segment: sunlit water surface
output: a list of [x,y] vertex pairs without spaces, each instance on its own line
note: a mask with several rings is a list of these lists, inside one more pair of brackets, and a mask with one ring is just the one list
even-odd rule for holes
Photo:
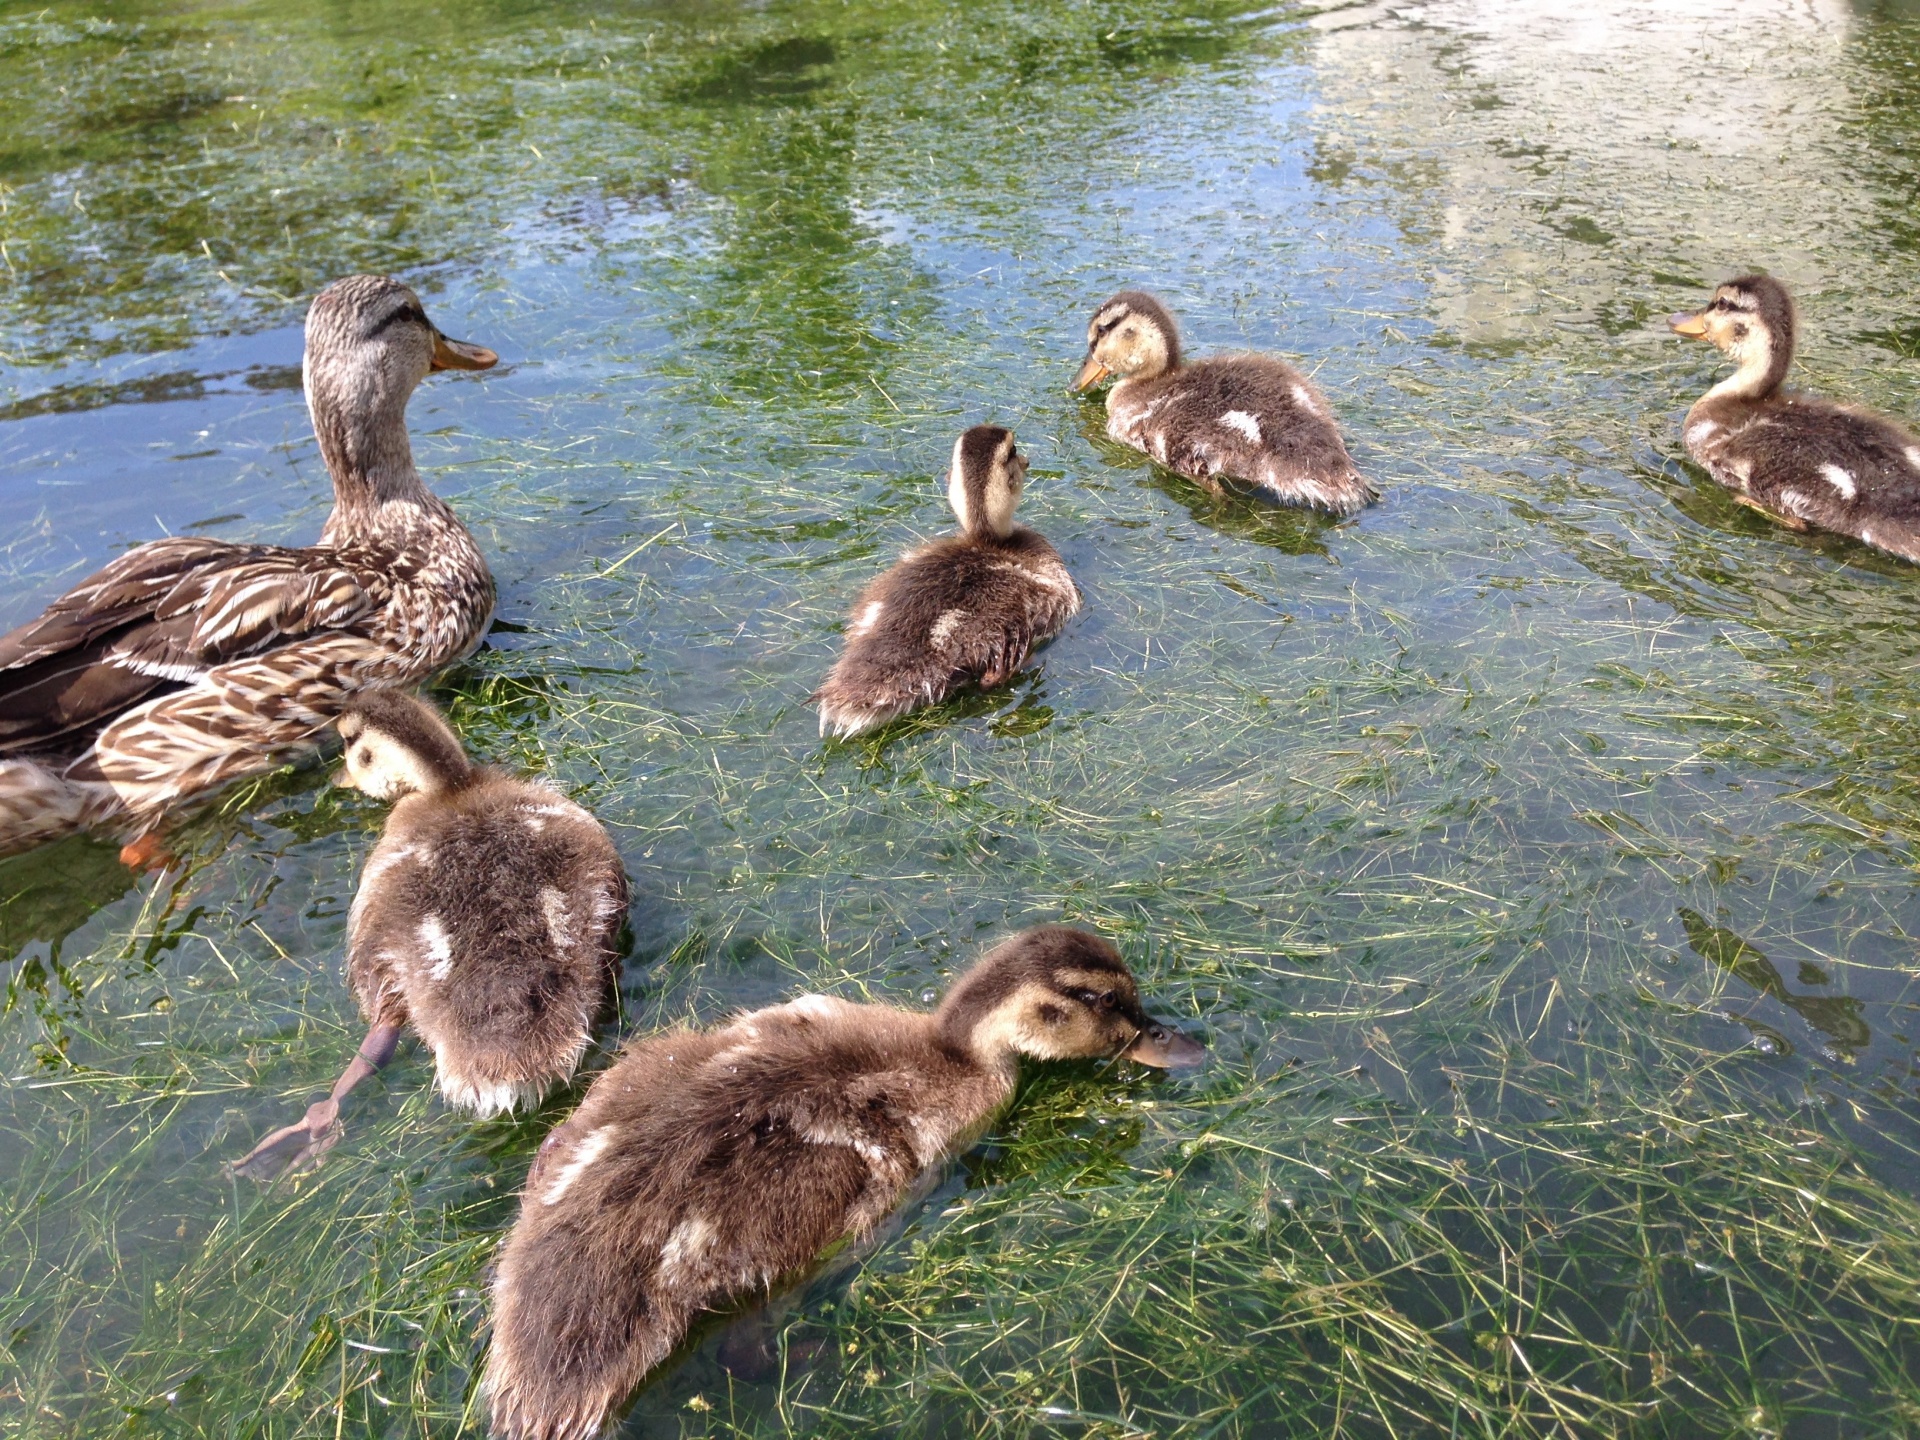
[[[1115,935],[1163,1012],[1210,1038],[1213,1064],[1190,1079],[1098,1067],[1033,1072],[1008,1118],[862,1271],[799,1292],[784,1375],[730,1379],[707,1331],[640,1396],[629,1434],[1854,1435],[1920,1431],[1920,1082],[1915,1078],[1920,572],[1840,542],[1791,536],[1739,510],[1683,462],[1674,425],[1717,367],[1659,323],[1730,273],[1768,267],[1803,300],[1802,384],[1899,414],[1920,415],[1919,23],[1897,7],[1821,0],[1437,0],[1312,10],[1230,3],[590,5],[349,2],[0,8],[0,517],[9,625],[129,544],[171,531],[303,542],[330,504],[297,384],[303,298],[336,273],[391,269],[419,285],[437,322],[504,355],[488,376],[429,378],[410,411],[420,461],[480,537],[500,581],[500,628],[439,690],[476,753],[553,775],[616,832],[637,891],[617,1035],[815,989],[916,1004],[1009,927],[1063,916]],[[475,1434],[487,1264],[531,1152],[573,1095],[520,1122],[468,1123],[435,1102],[417,1046],[351,1104],[346,1138],[317,1176],[263,1195],[221,1167],[327,1084],[359,1036],[341,975],[344,914],[382,814],[305,768],[238,791],[180,835],[181,871],[138,880],[84,839],[0,864],[8,998],[0,1036],[0,1423],[11,1436]],[[959,427],[1010,423],[1035,464],[1023,515],[1061,549],[1087,610],[1018,682],[851,745],[822,745],[805,702],[875,567],[948,524],[939,476]],[[1340,525],[1206,495],[1103,440],[1097,406],[1066,394],[1092,306],[1132,283],[1164,295],[1197,351],[1250,346],[1299,357],[1334,401],[1383,504]]]

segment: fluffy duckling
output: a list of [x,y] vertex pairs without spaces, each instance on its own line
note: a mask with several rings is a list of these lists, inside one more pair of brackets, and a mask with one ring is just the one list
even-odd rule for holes
[[1028,930],[995,947],[965,974],[931,1015],[813,995],[745,1015],[713,1031],[678,1030],[637,1042],[592,1087],[577,1112],[544,1143],[530,1171],[518,1220],[501,1253],[493,1286],[493,1336],[483,1379],[494,1435],[512,1440],[588,1440],[637,1384],[677,1346],[695,1317],[799,1272],[835,1241],[872,1232],[920,1177],[974,1140],[1013,1094],[1018,1060],[1119,1056],[1157,1067],[1198,1063],[1203,1047],[1147,1017],[1127,966],[1108,942],[1087,932],[1049,925]]
[[1796,318],[1792,297],[1780,282],[1766,275],[1748,275],[1719,286],[1706,309],[1670,317],[1669,327],[1679,335],[1707,340],[1736,363],[1736,373],[1714,386],[1688,410],[1683,437],[1690,455],[1741,502],[1798,532],[1814,527],[1846,535],[1908,560],[1920,562],[1920,439],[1893,421],[1868,411],[1782,389],[1795,352]]
[[947,485],[949,501],[961,524],[960,534],[921,546],[866,587],[851,612],[845,649],[811,700],[819,706],[820,733],[851,737],[921,707],[939,703],[969,681],[997,687],[1025,665],[1033,648],[1055,636],[1081,607],[1080,595],[1059,555],[1042,536],[1013,522],[1028,468],[1009,429],[979,424],[956,440]]
[[[140,835],[168,809],[311,748],[347,697],[362,688],[413,683],[472,650],[481,640],[494,604],[494,582],[473,538],[447,504],[427,488],[413,463],[405,417],[409,396],[430,370],[485,370],[498,360],[491,350],[447,338],[427,317],[415,292],[390,276],[357,275],[334,282],[315,296],[307,317],[303,377],[314,429],[334,486],[335,506],[315,545],[295,548],[181,535],[136,546],[51,603],[41,616],[0,638],[0,854],[88,826]],[[130,864],[146,853],[130,845]]]
[[447,722],[426,702],[396,691],[374,691],[352,699],[337,725],[346,746],[342,783],[396,803],[364,871],[349,917],[348,980],[371,1031],[328,1098],[311,1107],[305,1120],[269,1136],[235,1168],[260,1179],[316,1161],[337,1140],[340,1098],[391,1058],[402,1028],[410,1023],[434,1054],[438,1087],[449,1102],[483,1117],[539,1101],[549,1086],[571,1076],[590,1041],[591,1025],[608,998],[629,891],[623,866],[606,830],[584,809],[542,784],[471,764]]
[[1117,374],[1106,400],[1110,438],[1141,451],[1169,469],[1218,492],[1222,476],[1253,485],[1280,502],[1349,516],[1376,500],[1379,493],[1356,471],[1327,402],[1298,370],[1278,359],[1258,354],[1230,355],[1184,364],[1176,322],[1163,304],[1149,293],[1128,290],[1116,294],[1097,310],[1088,326],[1088,354],[1072,388],[1082,392]]

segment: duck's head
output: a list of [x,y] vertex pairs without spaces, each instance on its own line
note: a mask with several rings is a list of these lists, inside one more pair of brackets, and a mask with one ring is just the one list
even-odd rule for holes
[[1720,284],[1708,306],[1696,312],[1672,315],[1667,322],[1674,333],[1710,342],[1738,365],[1735,375],[1715,388],[1718,392],[1759,397],[1780,386],[1792,361],[1796,327],[1793,301],[1785,286],[1770,276],[1753,274]]
[[344,767],[336,783],[390,801],[412,793],[433,796],[459,789],[471,781],[476,772],[454,732],[433,705],[398,690],[374,690],[360,693],[349,702],[335,724],[344,742]]
[[1125,379],[1151,379],[1179,367],[1181,357],[1177,326],[1170,312],[1152,295],[1139,291],[1122,291],[1100,306],[1088,324],[1088,354],[1074,382],[1074,390],[1085,390],[1115,375]]
[[1024,489],[1028,465],[1027,458],[1018,451],[1012,431],[995,425],[977,425],[964,432],[956,441],[948,478],[948,498],[964,532],[977,539],[1006,539],[1013,533],[1015,512]]
[[1046,1060],[1120,1056],[1158,1068],[1183,1068],[1201,1063],[1205,1047],[1145,1014],[1134,977],[1114,947],[1095,934],[1064,926],[1041,926],[1021,932],[984,955],[950,990],[936,1015],[943,1036],[992,1065],[1006,1065],[1017,1055]]
[[493,366],[499,357],[487,348],[448,338],[430,321],[413,289],[386,275],[354,275],[332,282],[315,296],[307,316],[303,376],[308,403],[327,462],[336,479],[366,479],[377,491],[413,473],[404,427],[405,405],[422,378],[434,369],[482,370]]

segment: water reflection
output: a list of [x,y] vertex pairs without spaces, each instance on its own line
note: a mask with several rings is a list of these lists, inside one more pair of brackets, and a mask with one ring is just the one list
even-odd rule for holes
[[[1790,992],[1778,970],[1766,956],[1732,930],[1716,925],[1691,908],[1680,907],[1678,913],[1693,951],[1763,994],[1787,1006],[1849,1057],[1866,1049],[1872,1037],[1859,1000],[1849,996],[1811,996]],[[1801,966],[1801,982],[1826,984],[1826,977],[1817,967]],[[1809,980],[1810,969],[1816,978]]]

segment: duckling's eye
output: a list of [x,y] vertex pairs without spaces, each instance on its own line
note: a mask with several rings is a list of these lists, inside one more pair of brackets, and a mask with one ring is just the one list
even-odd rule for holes
[[1079,997],[1083,1004],[1096,1011],[1103,1013],[1111,1011],[1117,1003],[1117,997],[1114,991],[1110,990],[1097,994],[1091,991],[1082,991]]

